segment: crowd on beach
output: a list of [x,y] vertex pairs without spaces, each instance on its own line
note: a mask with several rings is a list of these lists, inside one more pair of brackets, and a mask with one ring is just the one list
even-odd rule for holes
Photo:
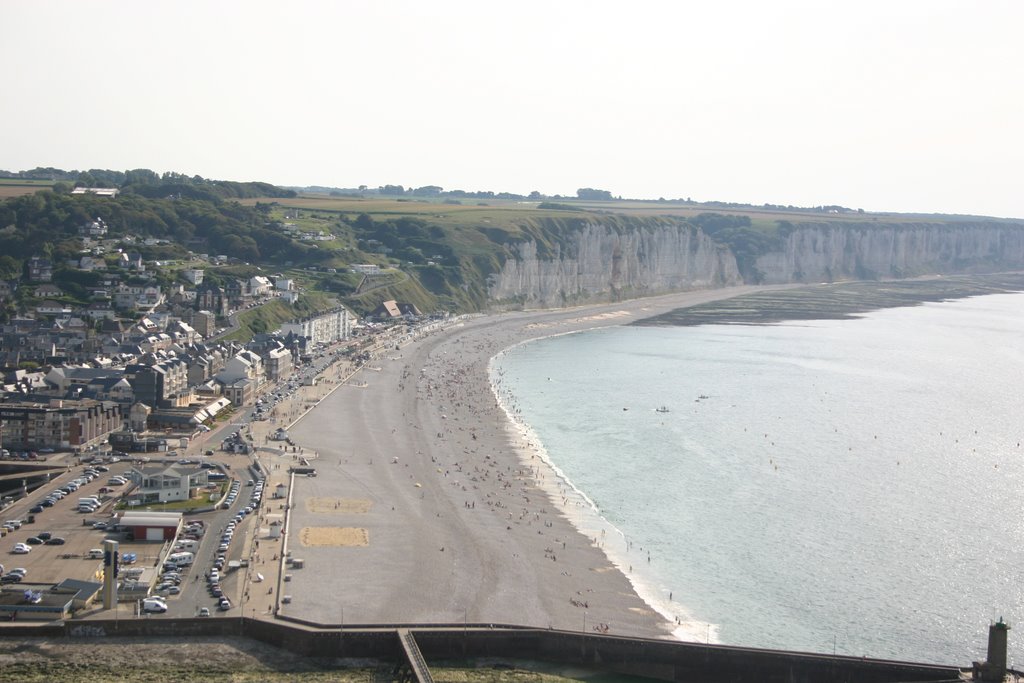
[[[604,533],[582,534],[572,523],[585,501],[551,469],[523,425],[520,408],[502,384],[500,373],[491,381],[489,366],[491,359],[511,345],[531,336],[561,332],[563,327],[582,328],[590,322],[583,317],[543,323],[489,318],[461,329],[449,329],[439,336],[420,336],[396,353],[376,356],[362,373],[343,380],[358,389],[333,398],[338,420],[345,421],[347,401],[366,401],[376,421],[387,425],[385,434],[372,437],[395,445],[387,452],[367,452],[360,480],[361,493],[382,501],[397,515],[410,514],[408,507],[387,503],[374,481],[384,484],[396,474],[379,471],[380,466],[408,468],[408,484],[416,487],[416,519],[433,518],[459,532],[434,546],[437,555],[455,571],[465,571],[463,558],[475,556],[469,546],[499,555],[493,559],[499,593],[521,581],[540,595],[495,595],[486,591],[476,594],[465,610],[484,620],[578,629],[581,618],[594,632],[666,637],[673,629],[672,619],[657,613],[636,594],[624,568],[619,572],[606,555]],[[348,455],[333,448],[320,447],[320,456],[337,461],[338,476],[352,481]],[[438,614],[452,611],[439,594],[435,610]],[[623,541],[623,552],[637,552]],[[460,522],[452,527],[452,510]],[[379,373],[366,377],[367,367]]]

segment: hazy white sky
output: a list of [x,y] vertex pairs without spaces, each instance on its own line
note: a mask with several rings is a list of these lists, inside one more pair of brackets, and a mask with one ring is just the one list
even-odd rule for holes
[[597,187],[625,197],[659,197],[802,205],[838,204],[872,210],[973,213],[1024,218],[1024,1],[761,2],[527,1],[217,2],[183,0],[137,2],[4,0],[0,5],[0,37],[5,63],[0,111],[0,168],[13,171],[37,167],[174,170],[219,179],[260,180],[289,185],[440,185],[446,189],[574,194],[578,187]]

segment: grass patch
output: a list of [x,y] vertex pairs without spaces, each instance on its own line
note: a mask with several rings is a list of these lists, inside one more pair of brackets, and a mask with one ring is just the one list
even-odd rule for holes
[[187,500],[162,503],[149,503],[142,505],[130,506],[124,503],[119,503],[115,509],[137,511],[141,510],[159,512],[176,512],[208,507],[212,506],[211,495],[215,500],[219,500],[224,496],[230,481],[226,481],[217,484],[216,489],[202,489],[199,495]]

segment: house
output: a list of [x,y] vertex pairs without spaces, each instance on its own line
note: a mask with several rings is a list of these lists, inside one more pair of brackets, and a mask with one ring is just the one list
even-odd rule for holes
[[37,297],[44,298],[61,297],[65,293],[57,286],[50,283],[46,283],[35,288],[34,295]]
[[84,314],[88,317],[94,320],[101,319],[108,319],[112,320],[116,318],[116,313],[108,303],[94,302],[87,308]]
[[419,317],[421,314],[415,305],[407,303],[398,303],[394,300],[388,300],[383,302],[367,316],[381,320],[392,320],[407,317]]
[[136,541],[169,541],[174,539],[181,529],[183,522],[183,513],[142,511],[128,511],[123,514],[119,521],[119,526],[127,531],[130,537]]
[[71,192],[72,195],[92,194],[97,196],[114,198],[121,192],[115,188],[103,188],[81,187],[76,187]]
[[48,282],[52,279],[53,269],[52,262],[48,259],[36,256],[34,256],[29,259],[27,266],[28,274],[28,279],[33,282]]
[[254,297],[263,297],[268,295],[273,286],[269,279],[264,276],[257,276],[250,278],[248,284],[249,294]]
[[36,306],[36,312],[41,315],[69,315],[73,312],[71,308],[57,301],[47,300]]
[[210,283],[206,283],[197,288],[196,299],[196,309],[200,311],[207,311],[216,316],[223,316],[227,314],[228,306],[228,298],[224,290],[218,286]]
[[159,465],[128,469],[128,477],[137,486],[128,497],[129,504],[163,503],[176,501],[187,500],[198,495],[198,490],[208,484],[207,470],[191,465],[174,464],[169,466]]
[[184,278],[193,285],[197,286],[202,284],[204,279],[204,269],[186,269],[180,272]]
[[216,329],[216,317],[211,311],[205,310],[199,310],[191,315],[191,325],[203,338],[207,338],[213,335]]
[[108,226],[102,218],[96,218],[96,219],[79,226],[79,234],[85,237],[101,237],[106,235],[108,231]]

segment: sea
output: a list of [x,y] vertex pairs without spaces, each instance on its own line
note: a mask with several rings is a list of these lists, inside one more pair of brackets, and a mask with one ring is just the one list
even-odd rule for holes
[[504,352],[493,360],[490,375],[503,404],[533,448],[559,473],[553,492],[567,514],[629,576],[641,597],[677,625],[676,636],[691,641],[968,666],[986,656],[988,625],[1002,618],[1011,626],[1009,662],[1024,665],[1024,611],[1024,294],[1012,293],[875,311],[854,319],[809,321],[754,326],[722,324],[693,327],[612,327],[527,341]]

